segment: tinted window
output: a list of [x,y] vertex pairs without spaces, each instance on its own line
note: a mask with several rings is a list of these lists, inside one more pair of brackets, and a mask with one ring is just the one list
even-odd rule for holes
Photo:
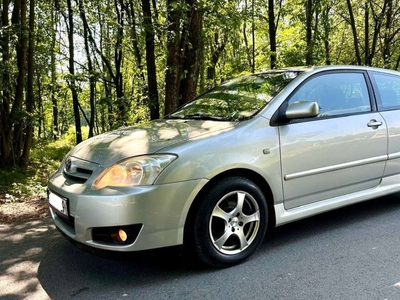
[[256,74],[241,77],[233,79],[209,91],[183,106],[173,113],[165,118],[193,119],[209,119],[238,121],[250,118],[260,111],[266,105],[291,81],[301,72],[295,71],[282,71],[275,72]]
[[400,78],[396,76],[379,73],[372,73],[372,76],[376,84],[377,89],[378,89],[377,93],[378,101],[378,108],[381,110],[385,110],[396,109],[400,108]]
[[322,117],[329,116],[370,111],[371,109],[369,95],[364,76],[362,73],[347,73],[340,73],[324,74],[313,78],[302,85],[289,100],[289,104],[298,101],[311,101],[319,103],[320,111],[318,117]]

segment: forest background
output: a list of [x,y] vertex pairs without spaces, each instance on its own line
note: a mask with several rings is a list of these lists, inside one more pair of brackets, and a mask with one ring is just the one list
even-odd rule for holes
[[62,158],[73,145],[91,136],[120,127],[149,121],[163,116],[200,93],[230,78],[246,73],[291,66],[343,64],[376,66],[398,70],[400,62],[400,0],[169,0],[1,0],[0,75],[0,204],[35,198],[44,198],[47,178],[58,166]]

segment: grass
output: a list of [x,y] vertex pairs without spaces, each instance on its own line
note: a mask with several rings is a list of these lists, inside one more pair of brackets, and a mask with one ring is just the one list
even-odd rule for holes
[[26,199],[41,197],[45,197],[47,182],[50,175],[57,170],[63,158],[73,146],[73,142],[70,139],[66,138],[61,140],[49,143],[44,143],[44,142],[36,144],[31,151],[30,160],[27,169],[17,168],[6,170],[0,169],[0,199],[6,202],[11,202],[20,201]]

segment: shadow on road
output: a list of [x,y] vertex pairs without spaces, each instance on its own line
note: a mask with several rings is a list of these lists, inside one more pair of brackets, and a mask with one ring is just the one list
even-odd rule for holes
[[55,233],[55,229],[48,218],[39,220],[10,225],[0,224],[0,297],[2,299],[32,299],[32,295],[35,295],[35,299],[46,299],[47,295],[43,290],[37,278],[38,265],[42,260],[49,244],[58,237]]
[[[156,287],[162,284],[178,281],[185,277],[211,273],[221,271],[216,269],[202,268],[183,259],[176,249],[170,249],[166,252],[162,250],[146,252],[128,255],[106,258],[83,251],[71,244],[66,239],[60,239],[47,247],[47,252],[39,267],[38,277],[43,287],[52,299],[65,299],[74,297],[81,298],[96,298],[95,294],[111,294],[105,299],[112,299],[129,296],[129,290],[152,286]],[[146,294],[138,289],[135,293],[135,298],[142,299]]]
[[[78,249],[63,238],[54,228],[48,219],[5,227],[0,227],[1,251],[0,278],[0,295],[2,299],[44,299],[48,295],[52,299],[114,299],[123,297],[127,299],[148,299],[156,297],[167,298],[189,298],[194,295],[198,298],[212,298],[214,288],[216,296],[223,288],[225,296],[229,296],[228,288],[216,283],[217,278],[223,282],[226,277],[233,283],[252,276],[255,270],[269,269],[268,278],[262,280],[270,280],[271,289],[280,277],[277,266],[282,269],[289,265],[294,266],[301,258],[305,261],[309,253],[326,251],[329,243],[333,244],[355,231],[380,226],[394,232],[399,231],[400,195],[396,194],[331,212],[280,227],[270,231],[257,253],[244,264],[227,269],[201,268],[179,257],[174,251],[166,253],[162,251],[149,252],[113,259],[96,256]],[[247,283],[248,289],[241,289],[249,295],[254,288],[251,283]],[[232,296],[240,296],[237,291]],[[366,239],[364,234],[360,239]],[[36,294],[39,297],[29,297]]]

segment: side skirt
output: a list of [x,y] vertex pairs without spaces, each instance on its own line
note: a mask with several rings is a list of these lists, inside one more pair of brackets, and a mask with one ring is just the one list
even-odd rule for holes
[[277,227],[291,222],[313,216],[325,212],[350,205],[398,192],[400,191],[400,175],[395,175],[389,177],[383,178],[380,184],[374,188],[337,197],[316,202],[291,209],[286,210],[283,203],[274,205],[275,214]]

